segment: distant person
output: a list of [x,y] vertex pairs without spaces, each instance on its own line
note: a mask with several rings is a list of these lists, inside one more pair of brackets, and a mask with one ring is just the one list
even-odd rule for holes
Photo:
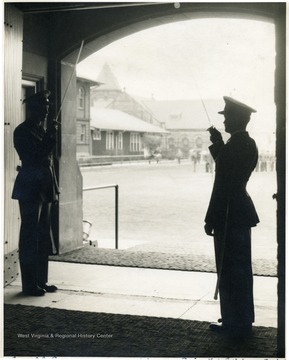
[[144,149],[144,158],[146,161],[147,159],[150,165],[152,158],[153,160],[153,156],[150,149],[146,147]]
[[191,161],[193,162],[194,172],[196,172],[197,162],[198,162],[198,158],[196,150],[192,149],[191,148],[190,153]]
[[183,155],[181,149],[178,149],[176,154],[177,160],[180,165],[181,161]]
[[153,155],[153,156],[155,159],[158,164],[161,160],[162,158],[162,155],[159,149],[156,149]]
[[19,204],[21,220],[21,224],[19,240],[19,256],[23,294],[31,296],[41,296],[48,292],[56,292],[57,286],[47,284],[48,278],[48,257],[52,250],[52,234],[50,220],[50,216],[51,204],[57,200],[58,196],[58,188],[55,175],[53,163],[52,151],[55,144],[55,135],[57,127],[55,121],[47,131],[44,124],[47,119],[49,107],[49,91],[44,91],[33,95],[25,100],[27,110],[29,114],[28,118],[15,129],[14,134],[14,146],[18,154],[21,161],[21,165],[13,188],[12,198],[18,200]]
[[275,167],[275,156],[271,154],[270,159],[270,171],[274,171]]
[[208,174],[208,172],[212,173],[213,171],[213,159],[210,153],[206,153],[204,157],[205,163],[205,170]]
[[224,115],[225,131],[232,135],[226,144],[224,144],[221,133],[213,127],[209,128],[212,144],[209,149],[215,161],[216,171],[213,189],[205,220],[205,231],[207,235],[214,236],[215,254],[218,279],[218,288],[220,300],[221,319],[219,323],[214,323],[210,325],[211,330],[235,337],[243,337],[250,334],[254,320],[253,283],[251,256],[251,227],[256,226],[259,221],[254,205],[246,190],[248,180],[258,161],[258,152],[255,142],[249,135],[246,128],[251,116],[256,110],[236,100],[225,96],[225,109],[219,113]]
[[261,172],[263,172],[267,171],[267,166],[266,157],[264,153],[263,152],[260,156],[260,164]]

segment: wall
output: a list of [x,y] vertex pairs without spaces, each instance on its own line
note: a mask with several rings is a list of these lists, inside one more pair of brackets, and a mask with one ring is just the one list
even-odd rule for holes
[[[77,113],[76,127],[77,157],[86,156],[86,157],[90,155],[90,140],[91,136],[90,131],[90,83],[77,79],[77,99],[76,103]],[[84,92],[83,107],[80,107],[79,94],[79,89],[82,88]],[[83,133],[82,126],[85,126],[85,131],[83,135]]]
[[101,131],[101,139],[99,140],[94,140],[92,137],[92,155],[95,156],[105,155],[106,153],[106,131]]
[[[56,163],[59,177],[59,184],[61,192],[58,206],[52,207],[53,230],[59,254],[82,246],[82,178],[76,160],[76,99],[75,78],[70,78],[73,70],[70,65],[62,67],[58,74],[55,70],[58,69],[51,57],[48,49],[50,40],[49,23],[48,16],[44,15],[36,15],[24,16],[23,57],[23,78],[36,81],[41,84],[41,88],[37,86],[38,91],[48,87],[52,92],[52,100],[54,104],[54,108],[50,109],[50,113],[54,112],[52,116],[56,117],[57,96],[59,96],[62,102],[68,83],[70,84],[65,99],[68,100],[63,103],[63,108],[60,114],[59,121],[63,121],[59,129],[57,150],[56,155],[58,155]],[[62,83],[61,87],[57,89],[58,82],[61,78]],[[51,72],[50,68],[51,64],[55,67]],[[66,117],[61,115],[66,113]]]
[[[90,119],[90,82],[87,81],[83,81],[79,79],[77,79],[77,118],[80,119]],[[83,88],[84,92],[84,107],[82,108],[79,107],[78,103],[78,99],[79,89],[82,88]]]
[[18,273],[18,244],[20,224],[20,218],[17,201],[11,199],[12,190],[17,173],[16,166],[20,163],[13,145],[13,133],[16,126],[20,124],[22,112],[21,97],[21,81],[22,59],[22,49],[23,21],[22,14],[12,6],[5,7],[4,24],[5,43],[4,64],[4,97],[5,101],[4,106],[4,146],[5,150],[4,169],[4,180],[5,184],[4,199],[4,284],[6,285],[15,279]]
[[32,80],[39,81],[43,79],[43,85],[42,83],[43,88],[47,88],[47,69],[48,65],[47,58],[41,55],[27,52],[23,52],[23,70],[22,77],[27,80]]
[[[76,126],[76,131],[77,151],[77,157],[85,156],[89,156],[90,154],[90,146],[89,141],[91,136],[90,133],[90,121],[88,118],[87,120],[81,119],[77,119]],[[83,132],[82,126],[84,125],[85,129]]]
[[[116,144],[114,149],[112,150],[106,150],[106,131],[101,131],[101,140],[93,140],[92,138],[92,155],[95,156],[122,155],[143,155],[143,150],[139,151],[130,151],[130,131],[125,131],[123,134],[123,148],[122,150],[116,149]],[[114,133],[114,139],[116,143],[116,137],[118,133],[118,131],[113,131]]]
[[277,122],[276,127],[276,155],[277,161],[276,165],[277,175],[277,193],[275,197],[277,201],[277,229],[278,255],[278,347],[278,357],[285,357],[285,335],[286,325],[285,321],[286,305],[286,288],[285,284],[286,272],[286,211],[286,101],[287,97],[286,90],[286,30],[286,9],[280,9],[276,15],[275,23],[276,33],[276,60],[275,83],[275,101],[277,110],[276,115]]
[[[63,253],[82,246],[82,222],[83,218],[82,201],[82,177],[76,159],[76,115],[77,111],[76,104],[76,77],[70,64],[65,63],[61,63],[61,94],[66,94],[61,113],[61,156],[59,160],[59,184],[60,188],[59,211],[59,253]],[[69,82],[72,74],[73,81]]]
[[82,177],[76,161],[76,101],[77,97],[76,84],[76,78],[71,76],[75,68],[71,64],[61,65],[55,53],[50,52],[51,44],[57,42],[58,35],[53,39],[52,32],[53,26],[49,15],[45,14],[33,14],[24,16],[23,49],[23,76],[27,79],[31,79],[36,81],[40,81],[43,88],[49,88],[52,92],[52,100],[55,106],[50,111],[55,118],[57,114],[57,107],[62,103],[62,109],[58,120],[62,123],[59,128],[57,149],[55,154],[57,159],[57,171],[59,178],[59,184],[61,192],[58,206],[52,208],[54,211],[52,215],[54,232],[59,252],[62,253],[82,246]]

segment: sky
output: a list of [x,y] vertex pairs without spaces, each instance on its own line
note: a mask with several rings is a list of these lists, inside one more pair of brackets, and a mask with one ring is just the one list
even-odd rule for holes
[[252,20],[228,19],[197,19],[167,24],[141,31],[114,42],[82,61],[77,67],[77,74],[96,80],[105,62],[109,64],[120,84],[130,95],[161,100],[221,98],[225,95],[231,96],[257,109],[258,113],[257,117],[261,117],[266,126],[270,126],[275,111],[273,94],[274,88],[275,42],[274,24],[270,23]]

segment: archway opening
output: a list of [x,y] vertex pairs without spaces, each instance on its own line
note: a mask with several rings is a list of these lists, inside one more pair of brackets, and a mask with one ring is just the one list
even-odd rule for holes
[[[271,259],[272,271],[276,271],[277,242],[276,237],[276,204],[271,198],[276,189],[275,160],[275,142],[276,112],[274,100],[275,42],[274,24],[262,21],[226,18],[210,18],[177,22],[143,30],[114,42],[98,51],[78,65],[78,73],[104,84],[93,91],[91,107],[103,107],[130,113],[132,108],[127,106],[135,101],[151,112],[156,125],[165,127],[170,134],[165,150],[166,154],[156,168],[147,162],[142,167],[124,166],[96,169],[94,175],[90,172],[91,178],[84,172],[84,183],[91,185],[103,184],[108,177],[110,182],[121,182],[120,247],[156,251],[174,251],[185,252],[198,250],[199,254],[212,254],[212,243],[203,232],[203,221],[213,180],[213,173],[206,168],[209,139],[206,129],[212,124],[223,130],[223,119],[216,112],[223,108],[222,95],[229,95],[256,107],[257,113],[253,115],[248,130],[257,143],[260,154],[260,160],[248,186],[261,218],[261,225],[254,229],[253,254],[254,259]],[[108,204],[107,194],[94,196],[98,198],[93,201],[90,193],[90,202],[99,204],[100,214],[93,209],[93,215],[86,207],[86,201],[84,197],[84,214],[93,223],[91,236],[97,239],[101,247],[113,247],[113,221],[109,224],[105,207],[112,211],[113,204]],[[173,143],[175,153],[180,146],[183,154],[180,168],[175,156],[169,158],[168,153]],[[109,65],[110,77],[98,78],[105,65]],[[195,151],[199,157],[194,168],[191,156]],[[127,184],[129,178],[136,187]],[[160,197],[161,188],[165,193]],[[151,202],[147,201],[150,193]],[[128,95],[124,101],[124,93]]]

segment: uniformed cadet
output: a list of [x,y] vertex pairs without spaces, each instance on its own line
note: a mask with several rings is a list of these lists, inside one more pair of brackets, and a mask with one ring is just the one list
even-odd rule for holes
[[21,161],[21,166],[17,175],[13,189],[12,198],[18,200],[19,204],[21,220],[21,224],[19,240],[19,256],[23,294],[31,296],[41,296],[48,292],[56,292],[57,286],[47,284],[48,278],[48,257],[52,252],[52,244],[53,238],[50,221],[50,216],[51,204],[56,201],[59,193],[54,169],[52,152],[55,142],[56,125],[52,125],[49,129],[45,129],[45,123],[47,119],[49,108],[49,98],[50,92],[47,90],[33,95],[24,100],[29,114],[28,118],[15,129],[14,134],[14,146],[18,154]]
[[211,330],[235,337],[244,337],[251,333],[254,320],[253,281],[251,255],[251,228],[257,225],[259,219],[253,203],[246,190],[248,180],[258,161],[258,150],[255,142],[249,135],[246,128],[251,116],[256,110],[230,97],[224,96],[225,106],[224,110],[219,112],[224,118],[225,131],[231,135],[226,145],[223,141],[221,133],[214,127],[209,128],[212,144],[209,149],[215,161],[216,167],[215,179],[211,197],[205,219],[205,231],[207,235],[214,236],[215,255],[218,278],[218,287],[220,302],[221,319],[216,323],[210,325]]

